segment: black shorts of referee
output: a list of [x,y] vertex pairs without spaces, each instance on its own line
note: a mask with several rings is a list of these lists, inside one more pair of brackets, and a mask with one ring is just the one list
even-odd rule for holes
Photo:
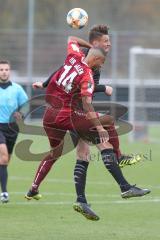
[[0,144],[6,144],[8,150],[8,154],[12,154],[14,146],[15,145],[19,130],[18,125],[14,122],[12,123],[0,123]]

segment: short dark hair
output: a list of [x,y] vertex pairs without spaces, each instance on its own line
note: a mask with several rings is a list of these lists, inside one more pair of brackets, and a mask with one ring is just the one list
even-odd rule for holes
[[9,61],[4,59],[0,59],[0,64],[8,64],[10,67],[10,62]]
[[99,51],[104,57],[106,57],[106,53],[104,49],[100,47],[92,47],[93,51],[94,49]]
[[110,28],[106,25],[101,24],[99,25],[95,25],[90,29],[89,34],[89,42],[91,43],[95,40],[104,35],[108,35],[109,29]]

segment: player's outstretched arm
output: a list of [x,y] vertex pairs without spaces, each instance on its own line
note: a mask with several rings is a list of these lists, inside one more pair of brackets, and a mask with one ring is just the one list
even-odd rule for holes
[[90,120],[97,130],[99,134],[100,140],[102,142],[106,142],[109,140],[109,136],[108,133],[103,127],[97,116],[97,115],[92,104],[92,98],[88,96],[84,96],[83,98],[82,96],[82,100],[83,108],[86,114],[87,118],[88,119]]
[[32,85],[33,89],[36,89],[34,90],[38,89],[42,89],[47,87],[53,76],[59,69],[58,69],[52,73],[49,77],[48,79],[43,82],[38,81],[33,83]]
[[69,36],[68,41],[68,42],[72,41],[76,41],[79,45],[81,47],[91,48],[92,46],[90,43],[82,39],[75,36]]
[[39,81],[36,81],[38,82],[34,82],[32,85],[32,88],[35,89],[42,89],[43,87],[43,83]]
[[106,95],[111,96],[113,91],[113,88],[111,86],[99,85],[95,85],[94,93],[95,92],[104,92]]
[[110,86],[105,86],[105,91],[106,95],[111,96],[113,91],[113,88]]
[[43,88],[46,88],[50,82],[55,73],[59,70],[62,66],[59,68],[51,74],[47,80],[43,82]]

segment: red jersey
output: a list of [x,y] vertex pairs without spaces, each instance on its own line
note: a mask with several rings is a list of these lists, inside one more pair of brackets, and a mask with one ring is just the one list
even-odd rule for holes
[[46,93],[46,101],[54,108],[58,108],[62,110],[72,111],[71,110],[77,109],[77,105],[81,102],[81,98],[84,96],[90,96],[92,97],[94,89],[94,81],[92,75],[92,71],[87,64],[83,61],[84,59],[84,54],[82,53],[78,44],[76,41],[70,41],[68,44],[68,54],[63,66],[54,74],[47,88]]

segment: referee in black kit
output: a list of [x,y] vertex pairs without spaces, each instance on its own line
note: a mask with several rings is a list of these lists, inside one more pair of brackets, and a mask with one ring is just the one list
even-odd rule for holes
[[9,200],[9,195],[7,189],[7,184],[8,174],[7,167],[17,138],[18,132],[18,126],[16,123],[16,119],[22,118],[21,117],[21,113],[17,111],[18,108],[25,103],[28,99],[28,98],[25,92],[21,86],[17,84],[10,81],[10,63],[6,60],[0,60],[0,172],[1,198],[1,202],[6,204]]

